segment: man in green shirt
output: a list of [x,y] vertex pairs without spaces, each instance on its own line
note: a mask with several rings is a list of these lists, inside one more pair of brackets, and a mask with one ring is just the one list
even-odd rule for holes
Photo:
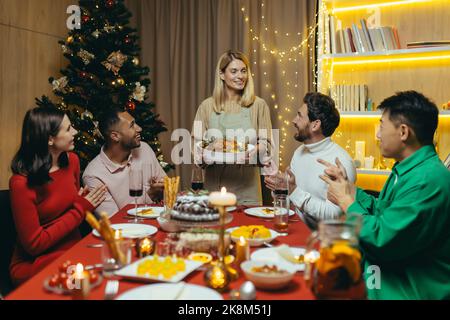
[[370,285],[365,279],[369,299],[450,299],[450,172],[440,160],[433,145],[433,138],[438,122],[438,110],[435,104],[421,94],[413,91],[399,93],[384,100],[379,107],[383,112],[377,137],[380,141],[381,152],[384,157],[396,159],[396,163],[378,198],[368,195],[348,181],[346,173],[338,159],[335,166],[322,160],[318,160],[326,166],[325,173],[321,178],[329,185],[328,199],[341,207],[344,212],[362,214],[362,222],[360,237],[360,247],[364,257],[366,279],[372,276],[370,265],[379,267],[381,279],[379,288]]

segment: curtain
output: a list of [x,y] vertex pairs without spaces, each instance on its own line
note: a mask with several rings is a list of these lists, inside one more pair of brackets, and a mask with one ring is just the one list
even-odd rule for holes
[[[214,81],[214,73],[218,59],[222,53],[229,49],[239,50],[247,54],[251,60],[255,83],[255,93],[267,101],[271,109],[272,122],[274,129],[280,129],[282,149],[282,167],[289,165],[291,155],[298,145],[294,140],[291,122],[297,110],[301,105],[304,94],[313,89],[314,35],[310,28],[315,26],[316,14],[316,1],[304,0],[127,0],[127,4],[134,15],[133,22],[136,26],[140,35],[141,53],[141,64],[149,66],[151,83],[149,97],[156,105],[156,110],[169,129],[169,133],[163,133],[160,137],[165,157],[169,160],[174,143],[170,142],[171,132],[178,128],[190,129],[199,104],[213,93]],[[191,166],[187,165],[177,166],[176,173],[181,176],[184,188],[189,186]]]

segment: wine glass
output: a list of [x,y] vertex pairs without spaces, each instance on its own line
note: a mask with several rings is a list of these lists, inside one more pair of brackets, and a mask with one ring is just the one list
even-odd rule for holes
[[139,223],[140,219],[138,219],[138,207],[137,203],[139,196],[140,198],[143,194],[143,179],[142,168],[138,166],[133,166],[133,164],[130,168],[129,175],[129,193],[130,197],[134,197],[135,205],[135,216],[134,223]]
[[144,203],[144,208],[142,209],[147,209],[148,207],[152,202],[149,195],[148,194],[150,190],[152,183],[152,176],[153,178],[152,171],[152,164],[150,163],[144,163],[142,164],[143,182]]
[[276,183],[277,188],[273,191],[274,195],[286,195],[286,197],[289,193],[288,187],[289,185],[289,177],[286,171],[284,173],[280,171],[275,175]]
[[193,166],[192,171],[191,183],[191,187],[194,192],[199,192],[199,191],[204,189],[205,176],[205,172],[204,169],[201,168],[196,166]]

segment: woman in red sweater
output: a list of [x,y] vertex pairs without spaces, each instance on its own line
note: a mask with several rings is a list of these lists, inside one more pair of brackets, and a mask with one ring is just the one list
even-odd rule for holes
[[74,149],[74,136],[78,133],[71,125],[69,118],[60,110],[47,107],[39,107],[27,112],[23,124],[21,145],[12,162],[12,170],[14,174],[10,180],[11,205],[17,232],[17,242],[10,267],[11,278],[16,285],[21,284],[62,254],[66,250],[82,238],[77,228],[84,221],[86,211],[91,211],[103,201],[106,187],[101,186],[86,195],[80,185],[79,178],[80,172],[79,159],[75,154],[70,152]]

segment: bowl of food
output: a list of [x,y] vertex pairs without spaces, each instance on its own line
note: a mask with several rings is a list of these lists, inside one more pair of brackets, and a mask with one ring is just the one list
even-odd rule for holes
[[267,260],[259,260],[257,261],[249,260],[242,263],[241,267],[246,277],[250,281],[252,281],[257,288],[267,290],[278,290],[287,287],[292,280],[296,271],[286,265]]
[[263,245],[265,242],[269,243],[275,239],[279,235],[276,231],[267,228],[261,225],[250,225],[246,226],[242,226],[228,229],[227,230],[230,234],[231,238],[234,242],[238,242],[240,239],[242,237],[248,241],[250,246],[254,247]]
[[211,141],[201,141],[197,143],[197,147],[198,147],[203,156],[204,161],[208,164],[218,163],[219,164],[245,164],[245,155],[255,149],[254,145],[247,143],[241,143],[234,140],[230,140],[216,139]]

